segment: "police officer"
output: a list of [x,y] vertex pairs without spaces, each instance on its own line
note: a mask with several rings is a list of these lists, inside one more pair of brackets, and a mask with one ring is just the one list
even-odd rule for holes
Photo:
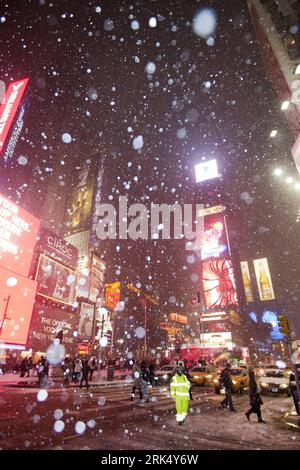
[[186,417],[188,412],[190,396],[189,391],[190,387],[190,383],[184,373],[184,364],[181,362],[179,362],[174,376],[172,378],[170,388],[171,394],[171,398],[175,399],[176,405],[176,420],[180,426],[182,425]]

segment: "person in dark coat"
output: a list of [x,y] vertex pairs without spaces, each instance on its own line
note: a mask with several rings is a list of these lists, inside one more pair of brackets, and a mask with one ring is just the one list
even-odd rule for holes
[[24,359],[22,359],[20,367],[20,377],[24,377],[26,372],[28,371],[27,360],[25,357]]
[[80,383],[80,388],[82,388],[83,382],[84,381],[85,381],[87,389],[89,388],[89,384],[88,380],[89,372],[90,369],[89,368],[88,362],[85,358],[82,363],[82,375]]
[[259,394],[260,393],[255,393],[255,394],[252,398],[251,408],[245,413],[246,416],[249,421],[250,421],[250,417],[251,413],[253,413],[257,414],[258,420],[258,422],[263,423],[267,423],[262,419],[261,412],[261,406],[263,403],[263,402]]
[[258,393],[258,389],[256,381],[255,376],[253,369],[249,368],[248,377],[249,375],[249,390],[250,406],[252,402],[252,401],[255,396],[256,393]]
[[235,412],[236,410],[233,405],[232,396],[232,388],[231,369],[230,363],[227,363],[225,369],[221,372],[220,379],[222,385],[225,389],[225,398],[221,403],[222,408],[229,408],[230,411],[234,411]]

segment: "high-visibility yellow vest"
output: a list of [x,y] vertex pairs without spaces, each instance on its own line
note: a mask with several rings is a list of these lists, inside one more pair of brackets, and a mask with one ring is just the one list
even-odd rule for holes
[[185,374],[180,375],[176,373],[173,377],[171,381],[171,387],[170,385],[171,391],[171,396],[172,398],[179,397],[189,397],[189,395],[190,383],[185,375]]

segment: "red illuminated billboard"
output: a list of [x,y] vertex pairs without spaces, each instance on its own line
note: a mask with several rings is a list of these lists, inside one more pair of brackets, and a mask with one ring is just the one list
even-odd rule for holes
[[44,255],[40,255],[39,263],[36,276],[36,280],[38,284],[37,294],[42,296],[65,304],[72,305],[75,303],[76,295],[76,291],[78,276],[74,271]]
[[0,107],[0,153],[3,148],[7,137],[18,109],[20,103],[23,95],[27,86],[29,79],[25,78],[16,82],[12,82],[9,86],[4,98],[3,102]]
[[237,304],[237,297],[233,269],[231,260],[227,259],[217,259],[204,262],[202,266],[203,286],[206,308],[224,307]]
[[8,269],[24,276],[28,276],[40,223],[38,219],[0,194],[0,265]]
[[0,342],[3,343],[25,345],[27,340],[36,292],[37,284],[35,281],[28,279],[0,267]]

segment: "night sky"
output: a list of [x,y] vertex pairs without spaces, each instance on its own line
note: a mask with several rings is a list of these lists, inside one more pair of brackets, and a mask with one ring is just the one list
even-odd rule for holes
[[[166,2],[152,0],[112,1],[13,1],[0,3],[0,26],[1,44],[0,63],[1,79],[7,83],[27,76],[31,79],[29,91],[30,103],[24,140],[19,143],[13,165],[21,154],[28,158],[28,165],[16,174],[22,183],[29,180],[28,187],[17,191],[15,199],[37,215],[51,170],[66,162],[60,173],[66,181],[72,180],[80,160],[104,148],[108,151],[107,169],[109,190],[104,202],[114,202],[119,194],[128,196],[131,202],[158,203],[208,203],[219,200],[227,206],[231,219],[230,228],[238,241],[238,249],[242,259],[268,257],[276,295],[295,320],[298,312],[300,259],[296,219],[300,195],[277,181],[271,172],[279,165],[288,168],[289,174],[297,177],[290,150],[293,142],[274,90],[266,77],[262,59],[245,1],[221,1],[173,0]],[[191,281],[191,275],[197,273],[197,266],[188,263],[183,241],[111,242],[104,243],[103,251],[108,263],[108,280],[139,280],[150,288],[158,289],[167,309],[175,306],[184,312],[189,298],[197,292],[197,283]],[[211,7],[217,16],[217,28],[211,45],[192,31],[192,19],[201,7]],[[222,179],[208,185],[196,186],[194,182],[194,166],[202,157],[217,158]],[[143,136],[143,146],[140,151],[133,149],[133,138]],[[73,140],[69,145],[62,142],[63,132],[68,132]],[[156,27],[151,28],[147,22],[152,15],[158,19]],[[145,67],[153,61],[156,72],[148,74]],[[276,139],[271,141],[269,134],[274,127],[279,131]],[[139,30],[132,29],[132,20],[139,21]],[[177,299],[175,304],[167,302],[172,295]],[[246,201],[240,196],[246,192],[250,194]]]

